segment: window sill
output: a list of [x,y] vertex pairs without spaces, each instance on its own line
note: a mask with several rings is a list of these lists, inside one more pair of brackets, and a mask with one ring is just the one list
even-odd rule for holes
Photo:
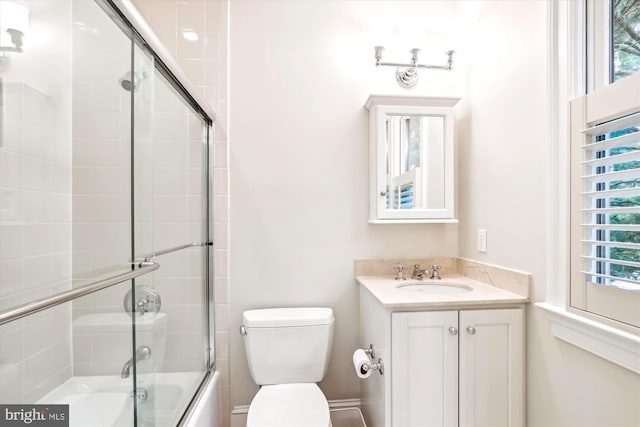
[[546,312],[551,323],[551,334],[556,337],[594,354],[640,375],[640,337],[628,333],[569,312],[565,308],[544,302],[534,304]]

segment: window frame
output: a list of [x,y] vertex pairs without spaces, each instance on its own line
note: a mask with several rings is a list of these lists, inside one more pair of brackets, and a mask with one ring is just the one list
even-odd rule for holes
[[[609,324],[577,310],[571,309],[569,304],[570,268],[570,149],[569,139],[570,129],[569,101],[588,92],[586,63],[587,59],[587,24],[586,16],[589,0],[572,2],[547,2],[547,28],[548,94],[549,104],[547,120],[548,138],[547,145],[550,173],[547,183],[548,196],[547,211],[547,226],[546,293],[543,301],[535,303],[536,307],[546,314],[550,323],[550,332],[553,336],[640,375],[640,336]],[[593,59],[594,51],[589,57]]]
[[567,308],[579,314],[634,334],[640,334],[640,323],[637,318],[640,313],[635,311],[636,304],[640,310],[640,293],[633,292],[593,283],[587,279],[589,268],[583,257],[588,255],[585,242],[586,238],[583,223],[588,223],[582,210],[585,206],[583,191],[587,191],[583,177],[586,173],[582,161],[587,160],[583,146],[587,145],[591,136],[585,133],[585,129],[612,119],[640,112],[640,101],[637,95],[640,91],[640,74],[636,74],[571,101],[571,133],[570,137],[571,151],[570,161],[571,173],[570,267],[571,269]]
[[584,79],[586,86],[583,94],[588,94],[605,87],[613,82],[613,74],[611,41],[613,28],[612,5],[612,0],[596,1],[584,0],[584,7],[582,10],[583,17],[581,18],[585,21],[584,38],[584,46],[585,54],[584,61],[586,74]]

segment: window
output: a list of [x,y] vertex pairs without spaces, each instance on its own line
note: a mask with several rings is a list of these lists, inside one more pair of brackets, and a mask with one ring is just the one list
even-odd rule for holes
[[[423,153],[427,147],[424,140],[429,119],[425,117],[400,115],[388,117],[386,121],[387,141],[388,149],[387,169],[388,181],[386,189],[386,209],[424,209],[420,195],[424,186],[424,177],[422,173],[421,161],[428,153]],[[398,153],[398,155],[391,155],[391,153]]]
[[571,102],[571,195],[571,270],[570,307],[615,322],[624,327],[640,328],[640,100],[637,95],[640,91],[640,73],[585,96]]
[[570,246],[571,266],[568,306],[596,319],[637,332],[640,327],[640,103],[638,96],[640,87],[640,0],[585,0],[583,8],[575,9],[584,13],[584,64],[583,68],[587,95],[571,103],[570,113],[571,139],[571,203]]
[[601,88],[620,80],[640,71],[640,0],[584,0],[586,44],[585,48],[586,94]]
[[546,312],[550,321],[552,335],[640,375],[640,329],[637,325],[640,315],[640,293],[635,291],[634,272],[638,270],[635,247],[626,245],[637,243],[635,212],[590,211],[586,209],[636,209],[637,199],[635,179],[638,143],[639,133],[628,130],[639,127],[635,119],[621,119],[639,111],[640,73],[616,77],[613,63],[616,40],[612,12],[626,0],[585,0],[549,3],[550,34],[549,57],[551,72],[551,95],[549,159],[552,172],[549,202],[550,228],[547,263],[549,278],[545,302],[539,302],[535,305]]
[[610,69],[611,81],[617,81],[639,71],[640,71],[640,0],[613,0],[611,3],[611,50]]

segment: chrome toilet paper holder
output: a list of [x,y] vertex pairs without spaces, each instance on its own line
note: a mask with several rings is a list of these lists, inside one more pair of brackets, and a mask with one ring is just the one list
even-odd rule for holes
[[[384,365],[382,359],[378,357],[377,363],[371,363],[362,366],[363,372],[367,372],[371,370],[378,370],[381,375],[385,374],[384,373]],[[374,345],[370,343],[369,348],[362,350],[367,354],[371,360],[375,360],[376,354],[376,350]]]
[[376,350],[374,345],[372,344],[370,344],[368,349],[364,349],[364,351],[371,359],[375,359],[376,355]]
[[377,363],[373,363],[366,365],[365,364],[362,368],[366,373],[370,370],[378,370],[381,376],[382,375],[384,374],[384,367],[383,362],[381,358],[378,358],[378,359]]

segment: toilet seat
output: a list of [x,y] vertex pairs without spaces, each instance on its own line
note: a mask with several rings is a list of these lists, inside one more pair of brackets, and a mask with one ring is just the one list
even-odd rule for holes
[[280,384],[263,386],[254,397],[249,408],[246,427],[331,427],[329,408],[326,398],[316,383],[300,383],[298,384]]

